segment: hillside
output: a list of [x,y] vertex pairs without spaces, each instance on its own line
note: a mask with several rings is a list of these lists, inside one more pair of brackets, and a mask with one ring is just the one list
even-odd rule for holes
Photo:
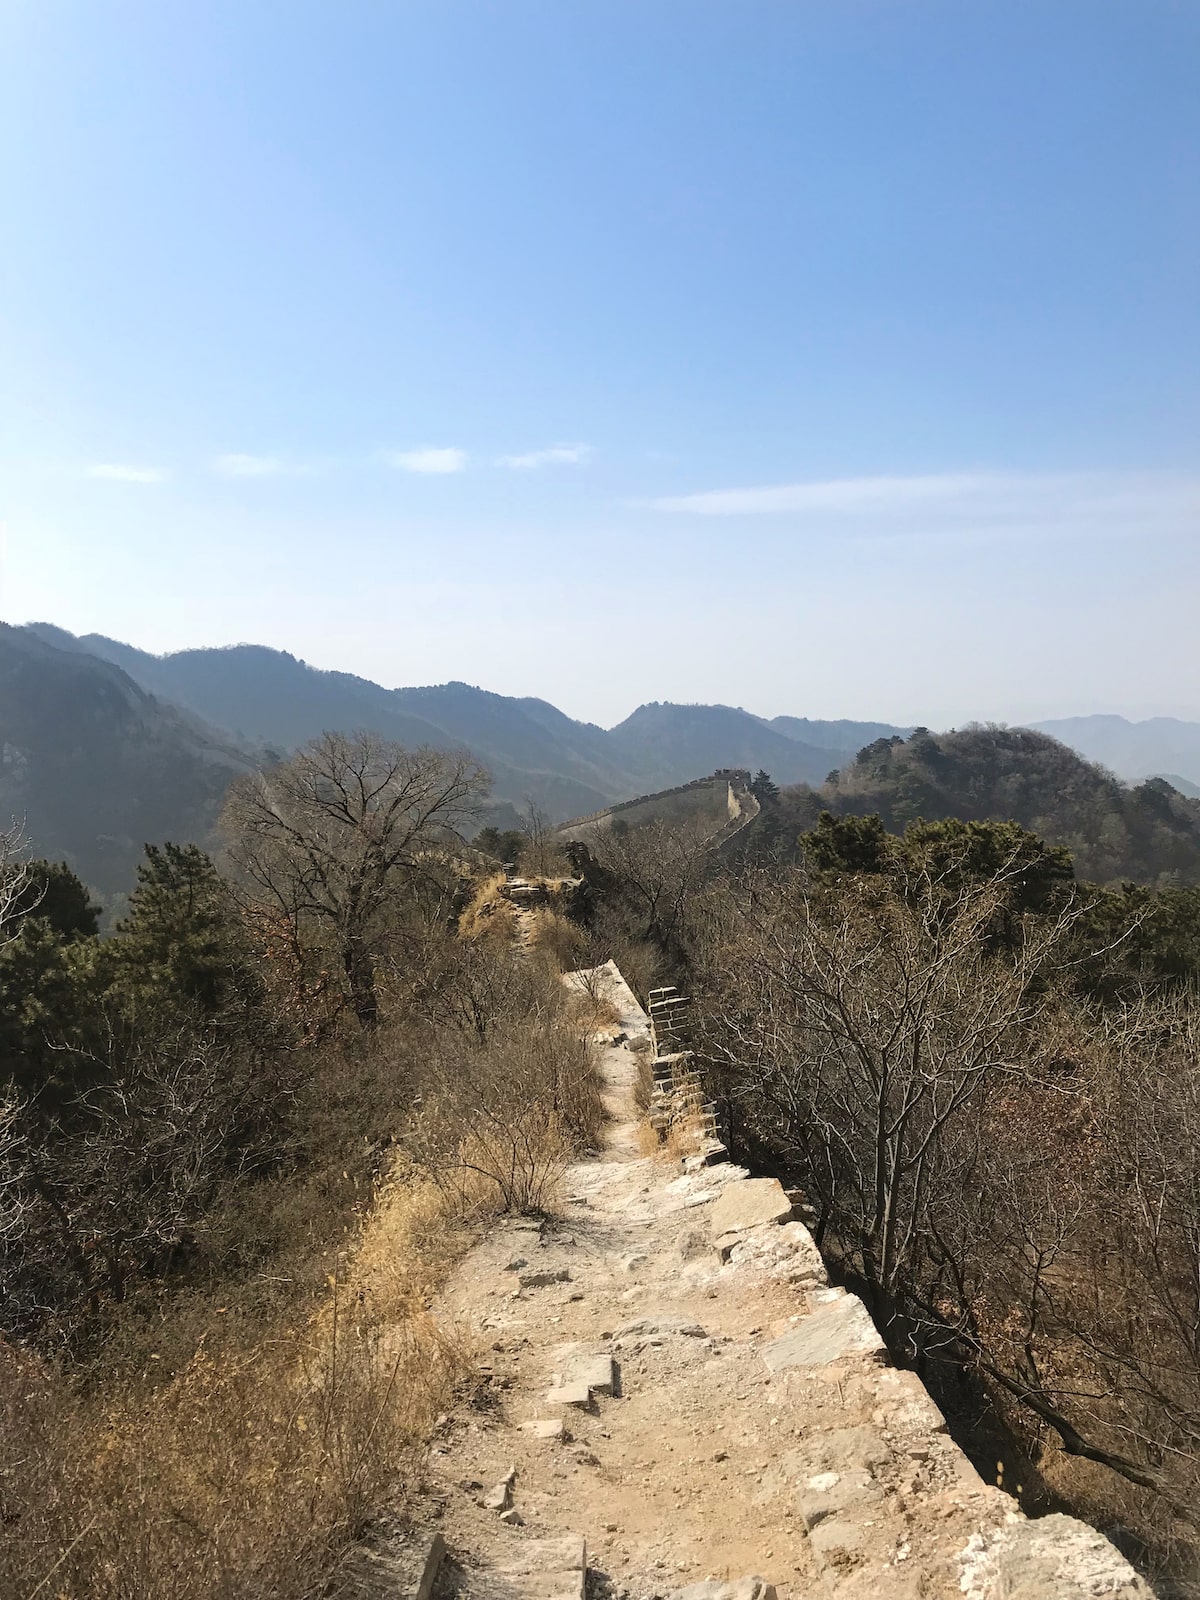
[[[646,703],[611,730],[575,720],[542,699],[501,695],[462,683],[389,689],[352,674],[317,670],[289,653],[251,644],[154,655],[100,635],[75,636],[47,623],[4,629],[7,670],[0,733],[15,755],[5,757],[0,807],[27,815],[39,849],[66,855],[99,890],[126,889],[144,838],[204,839],[228,779],[260,751],[285,753],[324,731],[366,729],[409,746],[468,747],[494,774],[488,821],[511,828],[531,798],[553,823],[729,767],[768,771],[778,785],[808,785],[800,809],[880,810],[894,827],[916,816],[1011,817],[1074,849],[1082,873],[1105,880],[1124,875],[1150,881],[1168,872],[1200,880],[1199,807],[1189,793],[1200,776],[1200,726],[1165,718],[1135,724],[1118,717],[1079,718],[1058,724],[1066,743],[1037,730],[970,729],[935,737],[884,723],[779,716],[769,721],[734,706]],[[1169,782],[1126,786],[1067,747],[1085,747],[1117,773],[1169,773]]]
[[836,745],[822,749],[745,711],[725,706],[645,704],[611,731],[574,720],[541,699],[504,696],[462,683],[390,689],[351,674],[318,670],[287,653],[253,645],[181,651],[159,657],[94,633],[80,637],[40,622],[29,630],[58,648],[86,652],[118,666],[145,689],[247,739],[286,752],[327,729],[366,728],[407,745],[466,746],[493,771],[495,801],[520,806],[531,796],[555,821],[590,812],[618,799],[682,783],[723,766],[765,768],[780,782],[819,781],[872,734],[876,724],[822,724],[843,730]]
[[[493,772],[495,800],[521,806],[529,796],[555,817],[581,814],[637,789],[639,781],[622,772],[604,769],[571,739],[525,707],[538,705],[459,684],[391,691],[353,674],[318,670],[286,652],[253,645],[182,651],[159,657],[99,635],[74,636],[45,624],[32,624],[30,630],[60,647],[87,652],[117,665],[144,688],[246,738],[286,753],[327,730],[350,731],[363,728],[408,746],[469,747]],[[569,730],[585,728],[562,717]]]
[[1138,781],[1149,776],[1179,774],[1192,784],[1200,784],[1200,724],[1171,717],[1157,717],[1135,722],[1118,715],[1095,715],[1046,721],[1033,725],[1040,731],[1051,735],[1089,759],[1106,767],[1127,781]]
[[844,759],[844,752],[810,745],[782,733],[741,709],[715,705],[688,705],[653,703],[639,707],[631,716],[611,730],[609,737],[628,765],[652,775],[657,786],[667,787],[725,767],[740,767],[753,771],[765,769],[780,783],[819,782]]
[[1150,883],[1173,874],[1189,882],[1200,882],[1200,801],[1185,797],[1158,778],[1130,787],[1045,733],[1024,729],[977,727],[934,736],[921,729],[907,741],[882,739],[864,748],[836,780],[800,798],[811,814],[823,806],[840,813],[879,813],[890,830],[899,831],[915,819],[1013,820],[1072,851],[1079,876],[1103,883],[1124,878]]
[[768,726],[794,740],[842,754],[843,760],[877,738],[898,735],[906,737],[913,731],[912,726],[899,726],[886,723],[857,721],[846,719],[824,720],[783,715],[770,719]]
[[206,839],[230,780],[253,765],[255,753],[145,691],[118,667],[83,653],[59,650],[27,631],[0,624],[0,818],[22,818],[37,853],[66,860],[90,886],[108,895],[129,889],[144,843],[168,839]]

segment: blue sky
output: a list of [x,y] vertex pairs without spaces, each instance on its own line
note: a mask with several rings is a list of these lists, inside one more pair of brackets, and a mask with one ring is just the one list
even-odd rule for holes
[[722,700],[762,712],[949,722],[1111,710],[1200,716],[1196,621],[1200,578],[1200,9],[1186,1],[728,0],[322,0],[0,0],[0,613],[112,634],[153,650],[252,639],[392,684],[464,679],[611,723],[645,699]]

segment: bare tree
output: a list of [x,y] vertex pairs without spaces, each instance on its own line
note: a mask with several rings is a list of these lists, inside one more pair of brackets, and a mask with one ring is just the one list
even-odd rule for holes
[[422,749],[411,751],[366,732],[352,734],[325,733],[279,767],[239,780],[230,793],[222,819],[234,865],[249,891],[290,929],[298,950],[312,937],[331,951],[356,1017],[364,1028],[378,1022],[377,968],[401,903],[422,881],[435,879],[440,849],[460,839],[460,830],[486,792],[490,777],[467,753]]
[[840,1247],[884,1301],[890,1300],[911,1269],[911,1254],[925,1239],[929,1209],[947,1172],[950,1130],[973,1102],[1019,1067],[1021,1042],[1047,1000],[1035,981],[1065,942],[1072,912],[1031,925],[1009,961],[994,959],[990,937],[1007,889],[1003,870],[986,883],[967,881],[946,893],[948,874],[916,873],[902,895],[877,878],[857,877],[830,887],[812,883],[799,868],[782,875],[756,874],[739,894],[727,896],[707,940],[712,986],[719,995],[713,1043],[735,1070],[736,1092],[744,1104],[770,1105],[804,1166],[824,1225],[835,1225]]
[[11,941],[16,931],[15,924],[36,905],[38,896],[31,899],[32,877],[26,854],[27,846],[23,826],[15,820],[8,828],[0,831],[0,946]]
[[1076,906],[1015,916],[1009,898],[1016,858],[982,879],[963,877],[954,862],[919,863],[900,881],[875,873],[822,877],[763,871],[709,897],[702,920],[699,984],[707,1017],[706,1048],[746,1129],[803,1183],[816,1206],[822,1244],[859,1280],[890,1340],[935,1373],[949,1362],[983,1377],[1004,1415],[1037,1450],[1052,1429],[1064,1454],[1098,1463],[1127,1481],[1112,1505],[1167,1551],[1196,1537],[1200,1463],[1200,1012],[1186,996],[1162,996],[1108,1011],[1082,1000],[1067,981],[1079,959]]
[[585,842],[593,858],[616,883],[623,899],[639,920],[642,936],[665,950],[673,948],[681,937],[688,904],[709,873],[712,863],[712,829],[699,822],[674,823],[661,818],[624,829],[616,818],[608,827],[592,827]]

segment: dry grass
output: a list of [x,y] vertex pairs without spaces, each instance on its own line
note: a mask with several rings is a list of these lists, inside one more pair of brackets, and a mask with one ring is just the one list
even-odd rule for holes
[[568,1010],[566,992],[558,983],[546,986],[541,1012],[525,1021],[496,1026],[483,1040],[458,1039],[430,1052],[428,1091],[411,1140],[414,1153],[460,1214],[472,1215],[479,1210],[540,1211],[552,1204],[558,1181],[572,1157],[597,1143],[604,1114],[591,1047]]
[[0,1344],[0,1522],[0,1594],[24,1600],[313,1600],[349,1592],[348,1558],[381,1510],[403,1511],[398,1487],[414,1478],[434,1422],[470,1364],[465,1342],[436,1328],[427,1311],[433,1295],[484,1219],[506,1205],[545,1206],[572,1150],[598,1124],[599,1104],[587,1052],[562,1010],[480,1044],[463,1035],[442,1046],[445,1067],[471,1060],[476,1069],[464,1099],[442,1105],[439,1138],[457,1141],[452,1161],[442,1170],[400,1157],[369,1201],[323,1295],[289,1318],[240,1314],[233,1286],[229,1306],[209,1306],[208,1326],[190,1356],[164,1381],[153,1353],[134,1376],[83,1387],[45,1363]]
[[502,870],[482,880],[477,886],[468,904],[458,919],[458,930],[461,938],[472,939],[488,936],[511,940],[515,938],[517,926],[515,906],[499,892],[507,879]]
[[654,1086],[651,1043],[648,1038],[643,1037],[634,1041],[631,1047],[637,1058],[637,1075],[634,1088],[635,1103],[639,1111],[644,1114],[648,1111],[651,1102]]
[[[512,907],[494,898],[495,877],[468,909],[470,963],[453,977],[459,1005],[315,1059],[297,1114],[304,1131],[294,1164],[263,1181],[238,1186],[205,1224],[203,1265],[187,1285],[146,1287],[137,1302],[106,1311],[103,1347],[90,1368],[58,1369],[52,1361],[0,1344],[0,1597],[27,1600],[338,1600],[354,1592],[353,1555],[377,1517],[404,1514],[403,1485],[416,1480],[432,1427],[470,1364],[465,1341],[436,1327],[428,1311],[437,1288],[486,1220],[501,1210],[546,1208],[568,1160],[597,1139],[603,1113],[590,1050],[558,974],[515,952],[510,940]],[[384,1149],[393,1153],[384,1177],[376,1177]]]
[[677,1165],[684,1157],[697,1153],[703,1142],[702,1128],[698,1118],[688,1118],[672,1123],[667,1130],[665,1137],[661,1137],[648,1120],[640,1121],[637,1128],[638,1151],[640,1155],[660,1160],[669,1165]]
[[638,1152],[641,1157],[660,1158],[664,1151],[664,1141],[660,1138],[658,1133],[648,1120],[640,1120],[636,1128]]
[[567,916],[549,904],[532,908],[527,914],[528,944],[531,949],[553,961],[559,972],[573,969],[583,957],[586,946],[586,937],[581,928]]
[[6,1440],[0,1511],[9,1534],[0,1550],[0,1594],[78,1600],[252,1600],[337,1594],[340,1562],[416,1463],[434,1422],[465,1370],[465,1347],[436,1329],[423,1309],[428,1294],[467,1237],[443,1197],[429,1181],[408,1173],[385,1186],[367,1215],[343,1283],[331,1282],[325,1300],[304,1323],[244,1340],[237,1330],[205,1340],[183,1369],[165,1385],[147,1379],[92,1395],[74,1390],[52,1369],[11,1349],[0,1349],[0,1422]]
[[671,1123],[663,1149],[669,1160],[677,1161],[698,1152],[703,1141],[702,1125],[699,1116],[690,1116]]

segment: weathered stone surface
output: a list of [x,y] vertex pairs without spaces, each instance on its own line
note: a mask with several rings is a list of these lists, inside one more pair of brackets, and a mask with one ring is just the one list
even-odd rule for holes
[[828,1471],[813,1475],[801,1489],[798,1498],[798,1508],[807,1528],[811,1533],[822,1521],[851,1511],[859,1515],[870,1515],[882,1504],[882,1492],[867,1470],[856,1468],[845,1472]]
[[[513,1600],[514,1595],[526,1600],[584,1600],[587,1568],[586,1549],[583,1539],[572,1534],[556,1539],[523,1539],[510,1561],[489,1573],[477,1574],[471,1590],[485,1597],[494,1593],[498,1600]],[[499,1581],[489,1584],[489,1577]]]
[[591,1403],[591,1390],[586,1382],[570,1382],[557,1385],[546,1392],[545,1400],[548,1405],[571,1406],[587,1409]]
[[886,1354],[883,1342],[860,1300],[841,1289],[830,1289],[817,1292],[815,1308],[791,1331],[765,1347],[762,1352],[765,1363],[772,1372],[795,1367],[820,1367],[851,1355],[873,1355],[882,1359]]
[[808,1437],[800,1449],[788,1453],[784,1458],[791,1476],[816,1476],[830,1472],[841,1474],[860,1468],[873,1472],[881,1471],[892,1461],[894,1453],[887,1441],[873,1428],[864,1423],[845,1427],[823,1430]]
[[518,1282],[521,1289],[525,1289],[548,1286],[557,1283],[570,1281],[570,1273],[568,1269],[545,1269],[519,1273]]
[[1102,1600],[1153,1600],[1153,1591],[1113,1546],[1098,1531],[1070,1517],[1056,1513],[1032,1522],[1021,1518],[988,1533],[975,1533],[959,1555],[960,1587],[967,1600]]
[[894,1432],[922,1436],[947,1433],[945,1419],[915,1373],[901,1369],[890,1369],[879,1376],[878,1385],[880,1400],[872,1418],[878,1426],[886,1426]]
[[551,1419],[537,1419],[525,1421],[522,1425],[523,1430],[530,1433],[539,1439],[551,1441],[562,1441],[565,1431],[562,1416]]
[[572,1384],[585,1384],[592,1393],[610,1395],[614,1392],[615,1372],[613,1357],[607,1354],[581,1355],[571,1362],[568,1373],[568,1382]]
[[701,1581],[672,1592],[668,1600],[776,1600],[776,1588],[758,1575],[748,1575],[738,1579],[725,1581],[714,1579]]
[[766,1223],[786,1222],[792,1216],[792,1206],[777,1179],[756,1178],[726,1185],[713,1204],[711,1216],[711,1230],[714,1238]]
[[698,1323],[679,1318],[664,1318],[644,1317],[619,1326],[614,1333],[614,1341],[630,1337],[673,1334],[685,1337],[704,1338],[707,1331]]
[[513,1488],[516,1477],[516,1470],[514,1466],[497,1485],[487,1493],[482,1503],[486,1509],[503,1512],[508,1509],[512,1502]]
[[854,1558],[864,1545],[865,1537],[864,1529],[856,1523],[837,1516],[819,1523],[810,1534],[810,1545],[822,1564],[836,1566]]
[[810,1233],[800,1222],[762,1224],[743,1231],[727,1233],[714,1240],[719,1259],[733,1270],[749,1269],[808,1286],[824,1286],[827,1281],[824,1265]]
[[415,1594],[415,1600],[429,1600],[446,1552],[445,1540],[440,1533],[434,1533],[431,1539]]

